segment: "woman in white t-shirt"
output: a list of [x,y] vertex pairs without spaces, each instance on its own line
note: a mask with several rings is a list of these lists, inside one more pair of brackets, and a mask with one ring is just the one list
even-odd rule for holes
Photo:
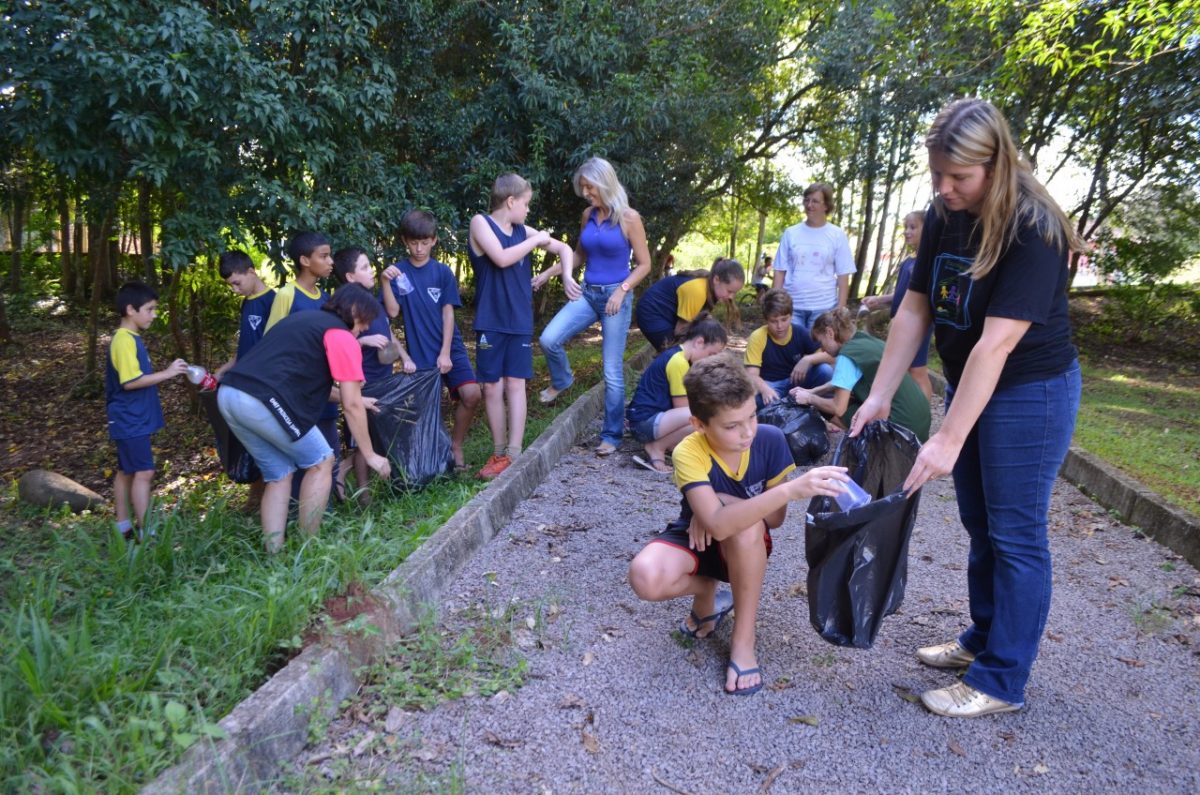
[[827,220],[834,207],[832,186],[825,183],[813,183],[804,192],[805,221],[786,229],[781,238],[774,262],[773,287],[783,287],[793,298],[793,319],[810,330],[815,318],[826,311],[845,306],[848,298],[850,277],[856,270],[847,237],[843,230]]

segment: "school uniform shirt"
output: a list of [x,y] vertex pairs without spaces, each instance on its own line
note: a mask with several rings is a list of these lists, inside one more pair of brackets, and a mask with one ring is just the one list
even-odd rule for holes
[[686,529],[692,521],[692,510],[686,496],[688,491],[699,486],[709,485],[719,494],[726,494],[743,499],[749,499],[784,481],[796,466],[782,430],[777,427],[760,423],[750,448],[742,452],[737,469],[732,471],[713,450],[704,434],[700,432],[691,433],[676,448],[672,454],[674,469],[674,480],[682,495],[680,516],[667,529]]
[[786,273],[783,286],[792,298],[795,310],[826,310],[836,306],[838,299],[838,276],[855,273],[856,269],[845,232],[835,225],[827,223],[820,227],[811,227],[802,222],[784,230],[773,265],[775,271]]
[[328,299],[328,294],[318,288],[316,292],[308,292],[293,280],[279,289],[272,304],[271,309],[264,332],[269,330],[282,319],[296,312],[320,309]]
[[157,385],[131,390],[123,389],[124,385],[153,372],[152,364],[140,335],[125,328],[118,328],[113,335],[106,361],[105,384],[106,408],[110,438],[120,440],[149,435],[164,427],[164,422]]
[[1067,299],[1067,251],[1049,246],[1033,226],[1023,227],[986,277],[973,281],[965,272],[974,264],[979,244],[979,231],[974,218],[964,211],[952,212],[944,219],[930,207],[909,289],[926,295],[931,307],[936,344],[950,385],[957,386],[972,349],[981,336],[987,316],[1029,321],[1031,325],[1006,359],[996,389],[1047,379],[1065,372],[1078,356],[1071,339]]
[[[364,347],[360,344],[362,359],[362,366],[365,383],[381,380],[391,375],[394,371],[392,363],[383,364],[378,357],[379,349],[372,347]],[[360,337],[372,335],[380,335],[391,338],[390,320],[380,298],[376,296],[379,303],[379,313]]]
[[666,277],[654,283],[639,299],[636,312],[639,328],[645,330],[673,330],[678,320],[691,321],[704,309],[708,299],[708,276],[675,275]]
[[674,346],[657,355],[640,378],[633,397],[627,407],[626,416],[631,424],[642,421],[674,407],[673,398],[687,396],[682,380],[690,368],[690,364],[679,346]]
[[[401,276],[391,281],[390,286],[402,312],[406,348],[419,369],[429,369],[437,367],[437,358],[441,351],[443,327],[443,308],[448,306],[457,308],[462,305],[457,283],[451,268],[431,258],[424,266],[416,267],[407,259],[394,264],[401,272]],[[459,329],[455,323],[450,351],[465,350]]]
[[800,359],[817,351],[819,347],[812,339],[807,329],[801,324],[793,323],[789,328],[786,339],[782,342],[775,341],[770,335],[768,329],[765,325],[754,330],[749,337],[744,357],[744,364],[749,367],[760,367],[760,377],[766,382],[774,382],[790,378],[791,372]]
[[[516,335],[533,335],[533,320],[532,263],[529,254],[513,265],[503,268],[496,265],[484,254],[477,254],[468,245],[468,255],[476,276],[476,314],[474,324],[475,332],[490,331]],[[527,227],[514,224],[512,234],[505,234],[492,218],[486,215],[484,217],[503,248],[511,248],[524,242],[527,236]]]
[[238,341],[236,353],[237,358],[242,358],[265,334],[266,326],[276,294],[274,288],[266,288],[260,293],[243,299],[241,307]]

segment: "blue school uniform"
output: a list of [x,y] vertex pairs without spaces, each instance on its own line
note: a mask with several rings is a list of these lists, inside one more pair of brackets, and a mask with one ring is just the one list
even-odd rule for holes
[[[442,345],[443,311],[444,306],[459,307],[461,303],[457,282],[451,269],[443,263],[432,259],[419,268],[406,259],[395,264],[403,276],[391,282],[391,288],[402,312],[407,350],[419,369],[435,369]],[[456,323],[453,332],[451,347],[452,360],[460,353],[465,356],[466,349]]]
[[808,329],[796,322],[791,325],[788,339],[782,344],[775,341],[770,335],[765,325],[754,330],[748,339],[744,360],[745,366],[760,367],[760,378],[769,383],[784,380],[790,378],[792,370],[800,359],[818,351],[820,347],[812,339]]
[[[515,335],[533,335],[533,320],[532,264],[529,253],[514,265],[504,268],[497,267],[486,255],[476,253],[468,246],[468,255],[476,276],[476,313],[474,327],[476,332],[498,332]],[[491,217],[484,215],[486,220],[503,248],[511,248],[525,241],[527,234],[526,226],[514,224],[512,234],[507,236]]]
[[113,335],[105,368],[105,393],[109,435],[115,441],[150,435],[164,427],[164,422],[157,385],[131,390],[125,390],[122,386],[154,371],[141,336],[125,328],[118,328]]
[[241,306],[238,341],[236,352],[236,356],[240,361],[256,343],[261,340],[266,330],[266,326],[276,294],[274,288],[268,288],[255,295],[243,299]]
[[[385,364],[379,361],[378,349],[360,346],[362,353],[362,365],[364,377],[364,383],[381,380],[392,374],[394,370],[392,362]],[[382,335],[391,339],[391,329],[389,319],[381,300],[379,300],[379,313],[364,332],[359,336]]]
[[682,382],[683,377],[691,367],[679,346],[674,346],[657,355],[640,378],[633,397],[626,410],[626,417],[631,425],[651,418],[661,412],[669,410],[673,407],[673,397],[686,397]]

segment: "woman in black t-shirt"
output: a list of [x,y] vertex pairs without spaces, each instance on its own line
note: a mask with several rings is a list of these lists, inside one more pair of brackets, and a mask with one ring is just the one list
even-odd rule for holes
[[951,102],[936,118],[926,139],[935,199],[926,221],[910,286],[892,325],[871,394],[854,417],[849,434],[856,435],[871,420],[888,416],[892,396],[931,322],[948,383],[945,421],[922,449],[904,486],[911,493],[928,480],[952,472],[962,521],[970,537],[968,582],[972,625],[954,641],[917,650],[919,660],[937,668],[969,668],[960,683],[921,695],[929,710],[952,717],[969,717],[1019,709],[1049,610],[1051,582],[1047,524],[1051,488],[1070,444],[1082,383],[1067,316],[1067,254],[1079,244],[1069,220],[1019,156],[1004,117],[991,104],[974,98]]

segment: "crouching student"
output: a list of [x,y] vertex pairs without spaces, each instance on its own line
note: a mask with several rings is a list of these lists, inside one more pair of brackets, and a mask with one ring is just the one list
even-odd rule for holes
[[[731,609],[736,611],[724,688],[727,694],[749,695],[761,689],[764,680],[756,655],[755,627],[767,558],[771,550],[771,529],[783,523],[788,502],[818,495],[836,496],[849,478],[844,467],[817,467],[791,481],[786,479],[795,467],[783,433],[777,427],[757,424],[754,387],[740,362],[725,354],[708,358],[692,367],[684,381],[692,414],[690,422],[696,432],[683,439],[673,454],[675,481],[682,493],[680,516],[636,555],[629,569],[629,582],[640,599],[656,602],[691,595],[693,608],[679,630],[699,639],[711,636]],[[717,592],[719,581],[730,582],[732,595]]]
[[665,461],[665,455],[692,431],[684,378],[692,365],[725,349],[728,334],[718,321],[703,313],[682,333],[680,344],[669,348],[658,355],[646,369],[626,410],[626,415],[632,435],[644,445],[646,457],[632,456],[635,463],[654,472],[668,474],[672,471]]
[[381,310],[379,302],[359,285],[346,285],[317,311],[301,312],[283,318],[258,344],[227,373],[218,392],[218,406],[228,425],[257,463],[266,485],[261,508],[265,547],[270,553],[282,549],[293,471],[304,468],[299,497],[299,526],[306,535],[315,535],[328,502],[332,479],[334,451],[316,425],[337,382],[340,386],[341,403],[349,429],[369,467],[385,478],[391,476],[388,459],[374,452],[369,434],[361,389],[363,381],[362,356],[355,336],[366,330]]
[[758,403],[760,407],[780,399],[794,386],[813,388],[827,383],[832,376],[834,359],[813,340],[807,328],[793,321],[793,302],[786,290],[774,288],[767,291],[763,301],[764,325],[752,332],[747,342],[744,363],[758,394]]

